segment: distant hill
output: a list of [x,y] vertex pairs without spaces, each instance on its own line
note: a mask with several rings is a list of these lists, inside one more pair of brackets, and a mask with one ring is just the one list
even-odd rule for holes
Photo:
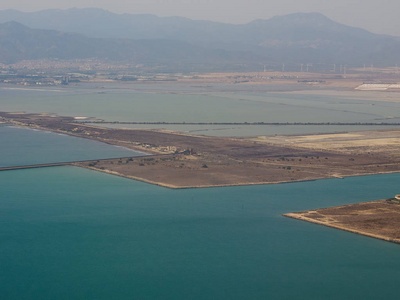
[[[33,28],[55,30],[47,37],[57,42],[57,49],[49,47],[41,47],[28,34],[40,35],[39,31],[25,29],[24,41],[20,41],[21,46],[31,40],[35,47],[28,52],[37,49],[34,56],[47,55],[60,56],[60,58],[84,56],[89,57],[97,57],[118,60],[128,60],[133,58],[146,60],[174,60],[200,63],[243,63],[259,65],[268,64],[346,64],[350,66],[369,64],[377,66],[393,66],[400,61],[400,38],[374,34],[362,29],[352,27],[337,23],[318,13],[300,13],[276,17],[266,20],[257,20],[247,24],[237,25],[206,21],[196,21],[180,17],[159,17],[152,15],[115,14],[101,9],[91,8],[87,9],[50,10],[28,13],[11,10],[0,11],[0,23],[14,21]],[[22,58],[24,52],[13,53],[12,47],[6,46],[1,39],[0,57],[14,57],[13,60]],[[2,31],[11,26],[11,22],[2,26]],[[47,45],[46,37],[42,36],[42,42]],[[134,49],[133,53],[129,54],[124,52]],[[13,47],[18,49],[16,40]],[[82,45],[78,47],[75,42]]]
[[181,41],[163,40],[159,39],[147,40],[113,39],[89,38],[83,35],[74,33],[66,33],[54,30],[32,29],[14,21],[0,24],[0,62],[5,63],[12,63],[23,60],[31,60],[47,58],[52,59],[70,59],[97,58],[112,61],[124,61],[132,63],[167,64],[171,64],[186,63],[190,64],[199,63],[224,63],[241,60],[240,56],[248,57],[241,53],[233,54],[223,50],[210,50]]

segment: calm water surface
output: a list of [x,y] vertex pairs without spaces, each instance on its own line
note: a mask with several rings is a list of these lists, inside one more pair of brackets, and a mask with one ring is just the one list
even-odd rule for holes
[[281,213],[378,199],[398,193],[399,174],[360,177],[264,186],[171,190],[87,170],[70,167],[55,167],[42,169],[0,172],[0,266],[0,295],[2,299],[377,299],[397,297],[398,289],[397,279],[400,275],[400,254],[398,245],[282,217]]
[[[324,90],[319,89],[287,91],[275,90],[279,87],[270,87],[226,85],[205,86],[170,84],[153,84],[145,85],[141,84],[121,85],[108,84],[104,86],[86,85],[56,89],[48,88],[12,89],[0,85],[0,106],[3,111],[45,112],[68,116],[83,116],[94,117],[110,121],[173,122],[350,122],[400,122],[400,113],[397,93]],[[234,136],[279,134],[329,132],[360,129],[357,127],[340,126],[338,129],[333,126],[318,127],[306,126],[288,129],[284,126],[261,126],[257,127],[229,126],[162,126],[162,128],[207,135]],[[156,125],[146,125],[145,128],[160,128]],[[366,130],[377,127],[360,127]],[[300,87],[288,86],[288,90]]]
[[49,132],[4,125],[0,124],[0,167],[18,166],[25,165],[49,163],[108,158],[122,157],[144,155],[143,153],[125,148],[110,145],[86,139],[80,138]]
[[[400,276],[400,256],[399,245],[282,217],[282,213],[386,198],[398,193],[400,174],[369,176],[275,185],[217,188],[172,190],[88,170],[71,167],[48,168],[0,172],[0,299],[248,299],[376,299],[395,298],[398,294],[397,280]],[[145,86],[138,86],[138,91],[106,88],[99,95],[99,88],[63,90],[20,90],[0,89],[0,108],[5,111],[52,112],[74,116],[93,116],[113,120],[149,120],[162,118],[166,121],[208,121],[223,120],[234,121],[287,120],[356,120],[365,121],[398,116],[397,104],[391,100],[375,104],[370,93],[366,102],[350,95],[287,95],[270,91],[260,94],[250,90],[233,92],[224,86],[215,94],[202,94],[202,89],[169,90],[169,94],[148,93]],[[12,127],[0,126],[0,166],[15,165],[133,155],[131,151],[67,136]],[[182,92],[176,96],[170,92]]]

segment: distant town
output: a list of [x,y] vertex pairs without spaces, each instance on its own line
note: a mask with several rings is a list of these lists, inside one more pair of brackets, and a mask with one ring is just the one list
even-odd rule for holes
[[[400,73],[397,67],[385,68],[359,68],[345,69],[334,66],[328,71],[303,70],[289,71],[264,68],[258,72],[226,72],[210,73],[188,72],[166,72],[161,65],[152,66],[143,64],[135,65],[112,62],[96,59],[83,59],[73,60],[43,59],[41,60],[26,60],[11,64],[0,64],[0,83],[28,86],[65,86],[82,82],[107,82],[114,81],[118,82],[175,81],[185,82],[189,81],[202,82],[220,82],[236,84],[257,83],[291,83],[311,85],[350,86],[355,88],[363,84],[362,89],[378,88],[391,89],[399,89]],[[376,86],[377,84],[386,86]]]

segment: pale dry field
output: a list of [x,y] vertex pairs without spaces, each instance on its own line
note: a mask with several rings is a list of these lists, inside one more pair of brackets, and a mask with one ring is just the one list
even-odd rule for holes
[[385,200],[374,201],[359,203],[335,207],[318,209],[292,213],[285,214],[284,216],[313,223],[330,227],[355,233],[396,243],[400,243],[400,205],[397,201]]
[[255,138],[253,140],[260,143],[264,143],[284,145],[308,149],[330,151],[349,154],[350,153],[369,153],[367,152],[382,153],[393,152],[394,155],[399,148],[400,150],[400,130],[383,130],[381,131],[363,131],[344,133],[320,134],[311,135],[275,136],[272,137],[262,136]]

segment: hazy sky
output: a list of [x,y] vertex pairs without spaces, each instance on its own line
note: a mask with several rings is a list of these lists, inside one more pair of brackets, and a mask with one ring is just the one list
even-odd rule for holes
[[212,20],[228,23],[246,23],[255,19],[267,19],[274,16],[298,12],[319,12],[340,23],[363,28],[376,33],[383,33],[400,36],[400,0],[394,0],[68,0],[17,0],[0,0],[0,9],[15,9],[23,11],[34,11],[51,8],[65,9],[75,7],[79,8],[90,7],[104,8],[116,13],[126,13],[139,14],[148,13],[160,16],[182,16],[194,19]]

